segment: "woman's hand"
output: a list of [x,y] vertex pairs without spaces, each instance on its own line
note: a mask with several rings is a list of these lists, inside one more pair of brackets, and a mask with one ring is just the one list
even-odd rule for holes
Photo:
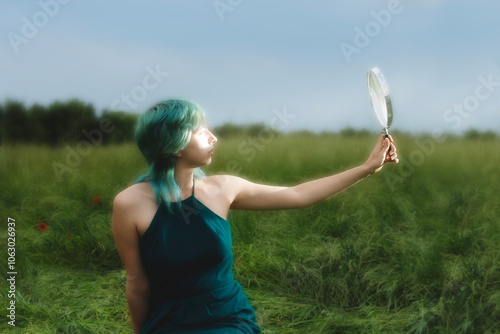
[[364,164],[365,167],[373,173],[377,172],[382,169],[385,163],[392,162],[398,163],[399,161],[397,157],[397,151],[392,138],[389,134],[389,138],[385,138],[385,134],[381,134],[375,146],[366,162]]

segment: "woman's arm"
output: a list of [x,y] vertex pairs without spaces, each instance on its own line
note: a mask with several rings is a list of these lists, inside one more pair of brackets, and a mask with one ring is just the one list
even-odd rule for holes
[[386,140],[382,134],[378,141],[368,159],[364,164],[338,174],[303,183],[293,187],[279,187],[256,184],[247,181],[240,178],[235,178],[231,185],[234,190],[231,208],[237,209],[256,210],[284,209],[301,208],[320,202],[337,194],[355,184],[364,178],[380,170],[386,162],[398,162],[396,150],[392,138]]
[[125,194],[118,194],[115,199],[113,205],[112,230],[117,249],[124,264],[127,275],[126,290],[126,296],[132,321],[133,330],[135,334],[139,333],[146,320],[149,309],[149,283],[147,275],[143,267],[139,249],[139,237],[132,215],[134,201],[129,199]]

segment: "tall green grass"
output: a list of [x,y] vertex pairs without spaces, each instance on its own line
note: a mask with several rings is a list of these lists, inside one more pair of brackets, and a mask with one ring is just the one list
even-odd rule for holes
[[[332,199],[302,210],[254,212],[232,211],[229,217],[233,236],[234,274],[248,295],[264,333],[496,333],[500,327],[500,232],[499,228],[500,170],[499,141],[451,138],[436,146],[432,152],[422,152],[423,159],[415,163],[416,152],[422,149],[417,138],[402,135],[396,139],[402,163],[387,166],[381,171]],[[114,195],[132,183],[147,166],[133,144],[120,146],[96,147],[59,181],[51,165],[55,161],[64,163],[68,151],[34,146],[4,146],[0,148],[4,159],[0,166],[1,206],[4,222],[9,217],[16,218],[17,305],[17,327],[24,333],[131,333],[125,294],[124,271],[114,245],[110,229],[111,208]],[[329,135],[294,134],[273,136],[264,143],[257,137],[231,137],[218,142],[213,163],[207,169],[208,174],[231,173],[260,183],[289,185],[339,172],[363,162],[370,152],[376,138],[368,136],[348,137]],[[2,273],[1,301],[6,301],[6,269]],[[6,239],[6,228],[0,230],[2,245]],[[0,331],[9,328],[4,319],[0,325]],[[7,256],[2,256],[0,262],[5,269]],[[46,223],[47,230],[38,229],[41,223]],[[6,320],[4,307],[0,315]]]

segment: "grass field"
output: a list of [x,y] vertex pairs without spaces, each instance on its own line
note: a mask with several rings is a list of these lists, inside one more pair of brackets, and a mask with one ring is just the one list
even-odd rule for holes
[[[472,140],[450,138],[439,144],[433,140],[401,135],[396,137],[401,164],[388,166],[335,198],[302,210],[256,212],[236,211],[230,213],[235,265],[233,270],[255,310],[264,333],[500,333],[500,139]],[[76,145],[56,149],[34,146],[0,146],[1,274],[1,333],[9,329],[6,306],[8,302],[7,223],[9,217],[15,219],[16,246],[16,331],[20,333],[132,333],[125,295],[125,273],[115,248],[110,228],[112,202],[115,194],[132,183],[147,166],[135,146],[131,145],[89,147],[79,155]],[[289,185],[339,172],[364,162],[377,136],[346,137],[303,133],[260,138],[235,137],[219,140],[213,164],[206,169],[207,173],[232,173],[261,183]]]

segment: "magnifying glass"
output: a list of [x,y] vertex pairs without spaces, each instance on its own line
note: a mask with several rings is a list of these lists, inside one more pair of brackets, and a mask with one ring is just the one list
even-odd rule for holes
[[385,137],[388,138],[389,134],[388,130],[392,123],[393,117],[393,112],[389,89],[385,79],[382,73],[378,67],[373,67],[368,73],[368,77],[367,77],[370,102],[379,122],[383,127],[382,131],[385,133]]

